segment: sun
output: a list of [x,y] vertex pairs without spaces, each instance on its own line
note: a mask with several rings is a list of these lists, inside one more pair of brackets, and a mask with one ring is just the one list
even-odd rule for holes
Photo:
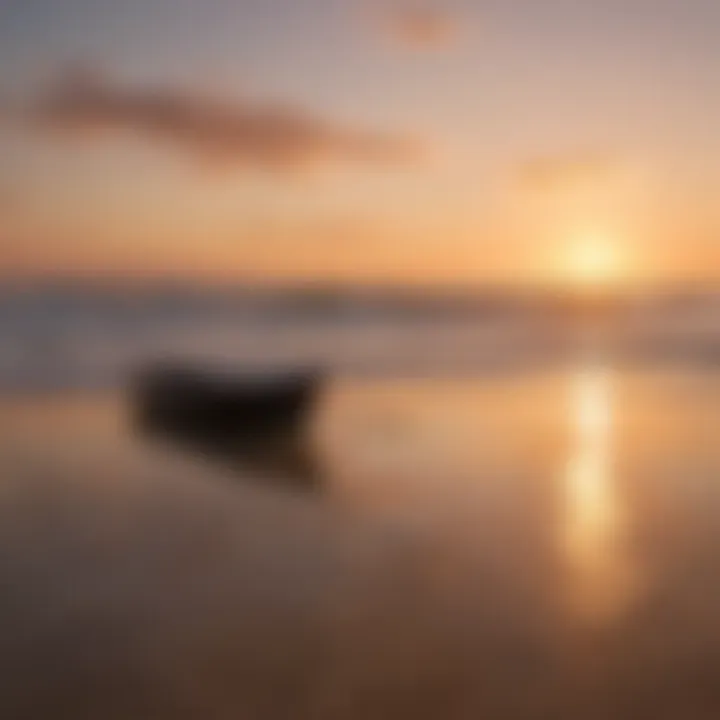
[[609,236],[599,233],[587,233],[575,237],[570,243],[565,253],[562,272],[567,282],[576,287],[589,289],[605,287],[614,284],[619,280],[622,273],[622,264],[617,242]]

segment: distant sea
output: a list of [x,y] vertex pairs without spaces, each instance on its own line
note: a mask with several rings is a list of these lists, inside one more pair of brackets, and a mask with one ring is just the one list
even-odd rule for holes
[[137,288],[67,285],[0,286],[0,394],[83,389],[108,389],[121,385],[129,372],[146,362],[169,358],[255,370],[316,365],[335,373],[450,374],[526,369],[569,361],[588,344],[588,337],[619,362],[678,362],[720,366],[720,292],[647,293],[590,303],[585,299],[527,293],[495,292],[464,294],[247,289],[221,290],[161,286]]

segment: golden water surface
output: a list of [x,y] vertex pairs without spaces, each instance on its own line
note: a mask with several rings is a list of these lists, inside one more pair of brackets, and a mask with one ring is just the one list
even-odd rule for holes
[[13,601],[1,600],[7,653],[14,647],[13,693],[0,694],[0,703],[52,704],[79,718],[76,703],[87,704],[106,717],[521,718],[677,719],[720,718],[720,382],[712,371],[628,372],[596,362],[561,373],[452,379],[336,379],[328,389],[314,421],[315,444],[323,468],[324,490],[315,495],[284,494],[213,462],[135,440],[126,432],[122,402],[115,398],[65,397],[6,400],[0,408],[0,462],[3,470],[0,569]]

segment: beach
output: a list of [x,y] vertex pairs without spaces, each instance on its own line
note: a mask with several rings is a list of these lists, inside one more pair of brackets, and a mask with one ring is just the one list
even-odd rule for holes
[[3,486],[0,564],[4,586],[3,717],[85,717],[144,717],[513,718],[705,718],[720,702],[710,671],[720,632],[715,610],[720,594],[714,566],[720,540],[720,457],[716,440],[720,388],[715,370],[629,370],[593,365],[562,372],[463,378],[337,378],[328,384],[313,422],[315,448],[324,471],[322,491],[314,494],[287,492],[207,458],[141,440],[128,432],[126,400],[121,393],[73,393],[6,399],[0,411]]

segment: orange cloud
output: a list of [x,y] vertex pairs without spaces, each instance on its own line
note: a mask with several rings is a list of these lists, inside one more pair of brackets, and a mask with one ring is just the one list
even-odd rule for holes
[[613,183],[626,176],[628,169],[627,164],[615,156],[597,153],[598,154],[552,155],[534,158],[524,163],[521,167],[519,173],[521,184],[528,190],[541,192],[553,192],[593,185]]
[[385,36],[397,44],[407,48],[420,50],[435,49],[448,46],[456,39],[458,30],[457,24],[454,17],[446,11],[439,8],[423,4],[411,3],[401,4],[394,4],[380,8],[377,13],[378,25]]
[[408,136],[356,128],[326,120],[293,107],[269,104],[248,99],[233,103],[219,101],[195,93],[172,89],[132,89],[115,84],[104,78],[81,74],[66,76],[49,89],[33,106],[30,114],[34,123],[44,128],[90,135],[103,130],[130,132],[149,140],[158,141],[201,160],[240,169],[269,171],[279,173],[297,171],[318,165],[343,163],[400,164],[415,160],[422,154],[418,143]]

